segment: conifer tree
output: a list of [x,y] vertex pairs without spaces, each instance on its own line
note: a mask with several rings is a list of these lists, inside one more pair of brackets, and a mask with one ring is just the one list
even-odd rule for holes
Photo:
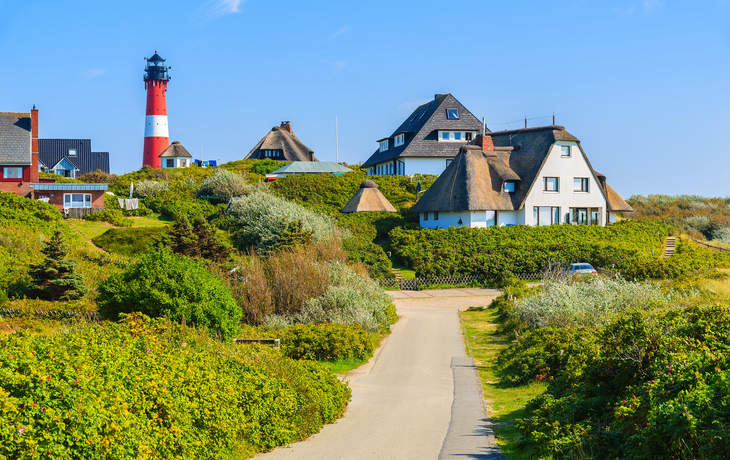
[[194,224],[193,231],[197,239],[197,247],[199,256],[219,263],[227,259],[231,252],[231,248],[223,242],[216,232],[215,228],[208,223],[204,218],[197,218]]
[[75,262],[66,259],[67,250],[60,231],[56,230],[52,238],[46,242],[42,252],[45,256],[44,262],[30,266],[30,275],[33,280],[28,287],[30,297],[53,301],[62,301],[73,300],[83,297],[87,291],[83,276],[75,271],[76,267]]

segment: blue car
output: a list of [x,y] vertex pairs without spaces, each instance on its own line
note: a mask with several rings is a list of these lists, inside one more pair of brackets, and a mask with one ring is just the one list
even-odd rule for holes
[[567,271],[571,274],[596,274],[597,272],[591,264],[585,263],[572,263]]

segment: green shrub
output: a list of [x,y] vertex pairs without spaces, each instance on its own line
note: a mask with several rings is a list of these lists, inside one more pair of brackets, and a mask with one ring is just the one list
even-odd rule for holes
[[234,241],[240,249],[253,247],[264,251],[277,247],[283,232],[291,229],[290,224],[300,222],[305,230],[312,233],[312,241],[319,242],[341,233],[333,219],[317,212],[311,211],[297,204],[269,193],[263,189],[256,189],[247,196],[239,197],[232,200],[228,211],[237,229],[234,235]]
[[131,227],[133,223],[132,219],[125,218],[122,210],[106,208],[105,210],[85,215],[83,220],[92,221],[100,221],[107,222],[117,227]]
[[109,252],[127,256],[137,256],[145,252],[151,248],[153,243],[167,230],[165,227],[132,227],[128,228],[112,228],[92,240],[96,245]]
[[252,173],[259,175],[264,176],[273,172],[291,163],[292,162],[287,162],[268,159],[264,159],[256,162],[252,166],[249,171]]
[[370,335],[359,325],[325,324],[308,325],[298,324],[285,331],[281,338],[282,352],[287,356],[294,359],[301,359],[325,361],[353,358],[363,360],[368,358],[372,355],[374,347]]
[[120,313],[141,312],[152,317],[166,317],[179,322],[188,322],[207,329],[213,334],[217,334],[225,340],[231,339],[238,329],[242,314],[241,310],[220,278],[209,273],[204,264],[175,254],[168,248],[159,247],[143,255],[139,262],[117,275],[112,276],[99,286],[99,310],[107,318],[116,319]]
[[199,196],[223,197],[228,198],[242,196],[248,194],[250,190],[250,186],[242,175],[223,169],[219,169],[211,176],[204,180],[198,192]]
[[391,322],[392,314],[390,310],[392,299],[371,278],[359,274],[343,264],[335,262],[326,264],[329,277],[329,284],[321,296],[307,300],[300,311],[283,314],[272,315],[267,318],[267,324],[273,328],[287,327],[297,323],[313,324],[336,323],[348,325],[358,324],[369,332],[380,332],[388,329]]
[[154,196],[161,193],[169,191],[169,185],[167,181],[156,181],[144,180],[137,183],[134,188],[134,193],[140,197],[147,197]]
[[[556,330],[553,336],[538,330],[528,336],[529,343],[515,345],[524,352],[522,361],[528,363],[530,354],[535,364],[546,362],[552,373],[547,393],[528,404],[528,416],[518,421],[517,426],[524,435],[526,449],[532,449],[536,456],[551,455],[555,458],[574,458],[590,448],[595,459],[725,458],[730,447],[730,440],[724,427],[730,425],[730,360],[727,355],[730,350],[730,307],[724,305],[670,310],[652,314],[641,311],[628,312],[594,334],[583,335],[571,328]],[[538,356],[541,349],[545,357]]]
[[46,458],[113,459],[127,460],[143,458],[172,459],[220,458],[246,456],[300,440],[320,430],[323,424],[332,422],[342,414],[350,397],[349,388],[316,362],[288,360],[277,350],[266,347],[224,345],[190,329],[161,320],[152,321],[140,314],[126,317],[123,324],[108,323],[74,327],[64,333],[47,336],[19,333],[0,336],[0,457],[18,459]]
[[53,301],[60,301],[75,300],[84,296],[87,290],[83,276],[78,273],[75,262],[67,258],[67,246],[60,231],[57,230],[51,238],[45,242],[42,252],[45,257],[43,261],[30,266],[30,276],[33,282],[27,287],[29,297]]

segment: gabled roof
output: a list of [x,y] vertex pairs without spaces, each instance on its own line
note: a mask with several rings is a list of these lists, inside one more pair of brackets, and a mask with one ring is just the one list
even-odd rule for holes
[[519,176],[507,166],[508,152],[482,152],[482,147],[475,145],[462,146],[460,151],[451,163],[411,209],[411,212],[481,210],[514,210],[516,202],[514,194],[502,191],[504,180],[519,180]]
[[314,162],[306,161],[295,161],[271,173],[271,175],[282,174],[293,174],[316,173],[332,173],[341,172],[343,173],[352,171],[351,169],[334,162],[322,162],[318,161]]
[[179,141],[174,141],[158,156],[161,158],[192,158],[192,155],[181,145]]
[[341,211],[342,213],[363,212],[398,212],[378,189],[374,181],[366,180],[361,184],[359,189]]
[[[39,139],[39,160],[46,165],[55,165],[64,157],[69,158],[76,167],[81,175],[98,170],[109,173],[109,152],[91,152],[91,139]],[[67,156],[70,149],[76,150],[76,156],[72,157]]]
[[31,154],[31,113],[0,112],[0,165],[30,165],[32,161]]
[[[364,168],[397,158],[408,157],[420,157],[453,158],[466,143],[450,142],[438,142],[438,130],[456,130],[481,132],[482,123],[473,115],[451,94],[437,94],[433,100],[417,108],[389,137],[389,148],[382,152],[376,150],[362,166]],[[404,145],[397,147],[393,146],[393,137],[401,133],[405,134]],[[447,119],[447,109],[458,109],[459,119]]]
[[264,150],[281,150],[283,154],[283,158],[270,158],[285,161],[320,161],[313,155],[313,151],[303,144],[293,132],[290,132],[291,125],[283,122],[281,127],[273,127],[269,133],[248,153],[244,159],[266,159]]
[[[48,169],[53,170],[57,170],[58,166],[63,164],[64,162],[71,166],[73,169],[78,170],[78,167],[67,157],[63,157],[50,168]],[[70,168],[64,167],[64,169],[68,169]]]
[[[554,144],[558,141],[570,141],[576,143],[607,203],[607,209],[611,211],[634,211],[605,181],[605,177],[593,169],[581,147],[578,139],[566,131],[563,126],[551,125],[542,127],[494,132],[484,138],[478,136],[470,145],[462,147],[458,155],[426,192],[411,210],[413,212],[483,210],[517,210],[523,208],[525,200],[535,184]],[[514,193],[503,192],[503,182],[509,180],[519,181]],[[481,143],[491,139],[495,150],[482,152]]]

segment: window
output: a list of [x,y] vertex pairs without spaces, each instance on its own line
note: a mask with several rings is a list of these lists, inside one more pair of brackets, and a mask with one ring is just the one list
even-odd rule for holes
[[447,159],[446,162],[446,166],[448,169],[449,165],[454,161],[452,159]]
[[557,177],[545,177],[544,180],[544,191],[553,192],[558,192],[559,190],[558,179]]
[[447,113],[447,119],[459,119],[459,113],[457,108],[448,108],[446,109]]
[[3,177],[7,179],[22,179],[22,167],[4,167],[3,170]]
[[379,151],[382,152],[387,150],[388,148],[388,139],[384,139],[384,140],[379,141]]
[[434,219],[433,217],[434,222],[436,220],[438,220],[438,213],[436,210],[434,213]]
[[496,211],[486,211],[486,225],[487,227],[496,225],[497,220],[497,215]]
[[540,226],[556,224],[560,223],[560,207],[537,207],[537,206],[533,208],[533,216],[535,225],[539,225]]
[[423,215],[423,219],[424,221],[428,221],[428,214],[430,213],[426,212]]
[[574,191],[577,192],[588,192],[588,178],[574,178]]
[[588,212],[587,208],[571,208],[571,223],[583,225],[588,223]]
[[174,159],[167,159],[166,162],[168,164],[166,164],[168,168],[174,168]]
[[443,141],[449,141],[450,139],[450,132],[446,131],[442,131],[441,133],[440,131],[440,140]]
[[462,133],[460,132],[454,132],[454,140],[457,141],[461,141],[462,137]]
[[561,156],[564,157],[570,157],[570,146],[561,146]]
[[77,153],[76,149],[69,149],[68,151],[68,155],[71,157],[74,157],[78,154]]
[[514,193],[516,184],[514,181],[505,181],[504,184],[504,190],[505,192]]
[[591,208],[591,212],[590,217],[591,218],[590,223],[592,225],[599,225],[600,223],[600,213],[598,208]]
[[91,194],[64,194],[64,208],[84,208],[82,207],[91,208]]
[[465,135],[465,139],[467,142],[472,140],[472,132],[466,132]]
[[398,147],[404,144],[404,134],[400,134],[394,137],[394,147]]

